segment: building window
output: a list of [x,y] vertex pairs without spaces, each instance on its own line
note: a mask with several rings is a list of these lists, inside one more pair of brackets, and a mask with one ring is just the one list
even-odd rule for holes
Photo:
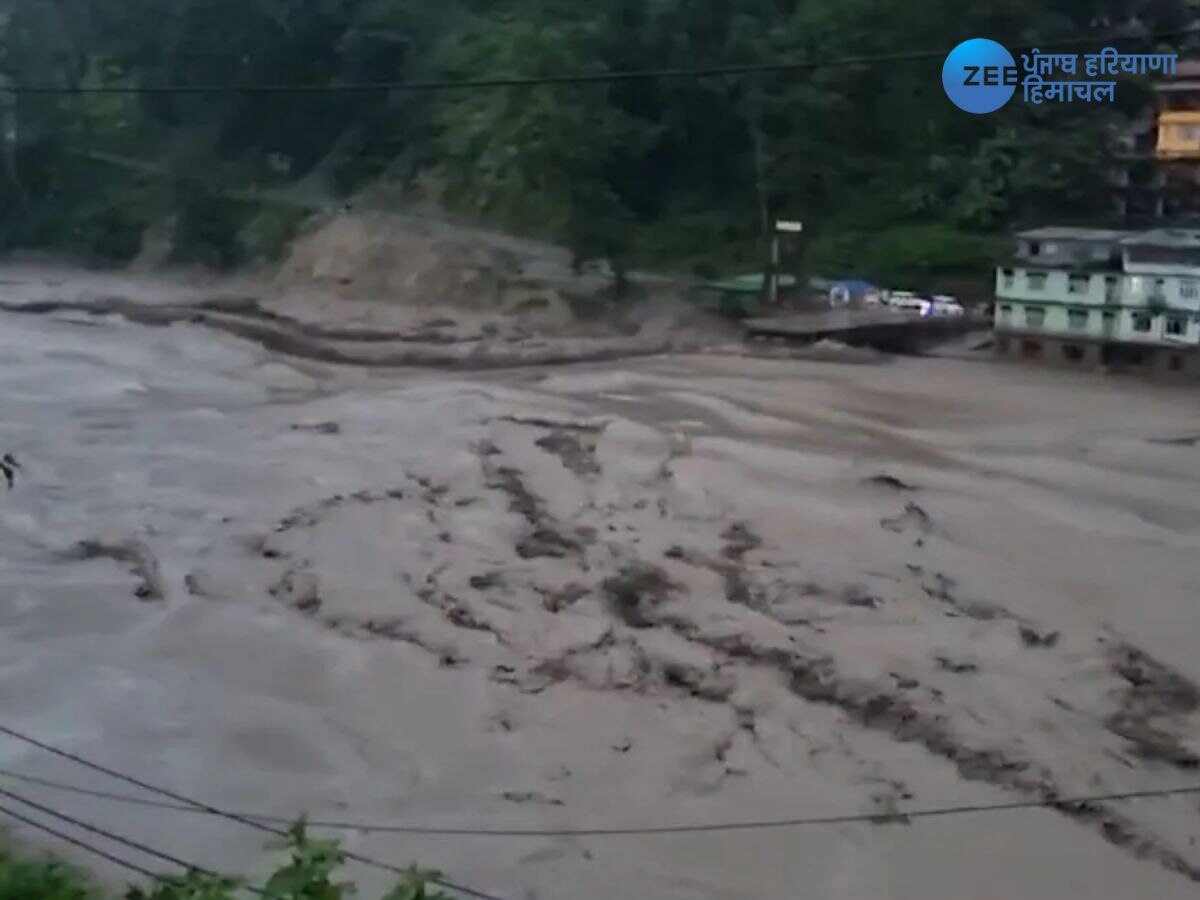
[[1179,283],[1179,295],[1181,299],[1197,299],[1200,295],[1200,284],[1194,279],[1181,279]]
[[1045,319],[1045,308],[1038,306],[1030,306],[1025,309],[1025,321],[1027,326],[1034,328],[1039,328],[1043,327]]
[[1068,312],[1068,325],[1071,330],[1082,330],[1088,328],[1089,318],[1089,311],[1080,309],[1070,309]]
[[1090,277],[1086,275],[1073,275],[1068,276],[1068,293],[1073,294],[1084,294],[1088,293],[1090,282]]
[[1186,317],[1172,316],[1167,318],[1166,322],[1165,331],[1168,336],[1177,337],[1184,337],[1187,332],[1188,321]]
[[1028,245],[1028,255],[1032,257],[1036,257],[1040,255],[1041,251],[1041,243],[1032,240]]
[[1013,286],[1015,278],[1013,269],[1009,268],[1001,269],[1001,274],[1002,286],[1006,288],[1010,288]]
[[1028,272],[1026,275],[1027,288],[1031,291],[1041,291],[1045,289],[1047,277],[1045,272]]
[[1040,342],[1033,340],[1022,340],[1020,349],[1023,356],[1029,358],[1039,358],[1042,354],[1042,346]]
[[999,307],[999,319],[1006,322],[1011,319],[1012,309],[1011,305],[1007,304],[1001,304]]
[[1155,280],[1149,296],[1150,303],[1163,303],[1166,301],[1165,286],[1165,279],[1157,278]]
[[1132,316],[1132,328],[1134,332],[1145,333],[1149,333],[1152,329],[1152,316],[1147,313],[1134,313]]
[[1083,361],[1085,354],[1084,349],[1078,345],[1072,344],[1067,344],[1062,347],[1062,355],[1068,362],[1077,363]]

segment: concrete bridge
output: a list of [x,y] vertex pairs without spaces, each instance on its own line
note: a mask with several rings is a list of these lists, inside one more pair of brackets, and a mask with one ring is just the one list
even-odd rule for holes
[[977,316],[921,316],[889,309],[869,309],[865,310],[833,310],[799,313],[746,320],[743,325],[747,339],[800,344],[808,344],[827,339],[853,346],[870,346],[882,351],[897,353],[919,353],[925,348],[971,331],[989,327],[989,322]]

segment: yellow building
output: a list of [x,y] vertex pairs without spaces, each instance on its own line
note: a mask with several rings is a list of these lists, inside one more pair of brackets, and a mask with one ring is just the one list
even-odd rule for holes
[[1162,110],[1158,116],[1158,131],[1156,153],[1159,159],[1200,159],[1200,111],[1186,110]]

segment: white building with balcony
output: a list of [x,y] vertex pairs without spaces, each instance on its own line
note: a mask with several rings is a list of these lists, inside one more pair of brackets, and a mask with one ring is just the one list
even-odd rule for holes
[[1200,373],[1200,231],[1160,230],[1141,232],[1062,228],[1043,228],[1017,234],[1017,250],[1011,262],[997,269],[995,327],[998,352],[1074,363],[1089,361],[1116,366],[1146,366],[1164,371]]

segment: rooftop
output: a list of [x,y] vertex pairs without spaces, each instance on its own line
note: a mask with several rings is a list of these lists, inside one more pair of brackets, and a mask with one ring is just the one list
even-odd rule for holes
[[1157,83],[1154,87],[1154,91],[1161,93],[1182,92],[1193,92],[1200,91],[1200,80],[1191,79]]
[[1190,249],[1200,249],[1200,230],[1194,229],[1157,229],[1133,234],[1120,242],[1127,245],[1164,247]]
[[1124,230],[1050,226],[1018,232],[1016,237],[1020,239],[1038,241],[1120,242],[1133,236],[1135,232]]
[[[757,293],[764,290],[766,275],[762,273],[752,273],[706,284],[706,288],[722,291],[728,293]],[[794,276],[780,273],[778,277],[778,288],[792,288],[796,286],[796,280]]]

